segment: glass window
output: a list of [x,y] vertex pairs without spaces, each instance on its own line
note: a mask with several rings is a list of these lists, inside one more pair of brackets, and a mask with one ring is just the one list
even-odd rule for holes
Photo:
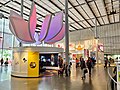
[[13,39],[14,43],[14,47],[19,47],[19,42],[15,36],[13,37],[14,41]]
[[9,59],[7,60],[12,60],[12,50],[3,49],[3,58],[5,61],[7,57]]
[[9,19],[5,19],[5,28],[4,32],[8,33],[12,33],[11,32],[9,28]]
[[4,41],[3,48],[8,48],[12,47],[12,41],[13,43],[12,36],[13,35],[5,34],[4,34]]
[[2,23],[3,19],[0,19],[0,29],[1,33],[2,31],[3,26],[2,28],[3,21]]

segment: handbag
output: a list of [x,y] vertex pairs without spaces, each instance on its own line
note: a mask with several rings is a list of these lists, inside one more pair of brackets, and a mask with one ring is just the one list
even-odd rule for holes
[[88,70],[86,69],[85,68],[84,73],[88,73]]

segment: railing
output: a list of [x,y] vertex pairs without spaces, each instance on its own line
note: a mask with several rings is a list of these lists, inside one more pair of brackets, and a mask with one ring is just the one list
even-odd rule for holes
[[[107,86],[107,90],[117,90],[117,85],[120,85],[120,84],[117,83],[117,80],[116,82],[110,73],[110,68],[108,68],[107,71],[109,76]],[[116,77],[117,79],[117,76]],[[114,86],[111,86],[112,85]]]

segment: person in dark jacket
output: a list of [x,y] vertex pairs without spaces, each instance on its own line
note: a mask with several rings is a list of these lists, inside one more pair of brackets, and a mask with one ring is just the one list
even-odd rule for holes
[[8,66],[8,58],[6,58],[6,60],[4,64],[6,65],[4,66]]
[[63,67],[58,70],[58,75],[63,75],[66,68],[66,65],[64,63]]
[[65,71],[66,78],[69,74],[68,73],[68,64],[66,64]]
[[[114,71],[113,69],[114,76],[112,77],[116,82],[117,80],[117,67],[114,67]],[[117,84],[111,79],[111,90],[114,90],[114,88],[117,88]],[[115,84],[115,85],[114,86],[114,84]]]
[[105,63],[104,68],[108,68],[107,67],[108,60],[107,55],[104,59]]
[[76,69],[79,65],[79,61],[76,57]]
[[58,59],[59,61],[59,67],[62,68],[63,66],[63,60],[61,56],[60,55]]
[[2,66],[4,62],[3,57],[0,62],[1,62],[1,66]]
[[84,59],[82,58],[80,62],[80,66],[82,71],[82,79],[85,79],[85,74],[84,70],[86,69],[86,65]]
[[87,61],[87,65],[89,72],[89,76],[91,76],[91,74],[92,62],[91,58],[89,57]]

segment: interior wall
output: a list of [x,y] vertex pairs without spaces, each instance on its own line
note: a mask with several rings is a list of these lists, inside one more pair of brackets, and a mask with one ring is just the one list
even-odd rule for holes
[[[118,54],[120,53],[120,44],[119,46],[120,42],[120,23],[116,23],[116,24],[107,25],[103,26],[98,26],[97,29],[97,34],[99,38],[99,43],[103,43],[104,47],[104,51],[105,53]],[[88,29],[80,30],[72,32],[69,32],[69,43],[76,43],[83,42],[85,40],[95,39],[94,38],[95,35],[94,34],[95,28],[92,28],[92,30]],[[65,39],[64,39],[59,42],[57,43],[64,43],[65,46]]]

